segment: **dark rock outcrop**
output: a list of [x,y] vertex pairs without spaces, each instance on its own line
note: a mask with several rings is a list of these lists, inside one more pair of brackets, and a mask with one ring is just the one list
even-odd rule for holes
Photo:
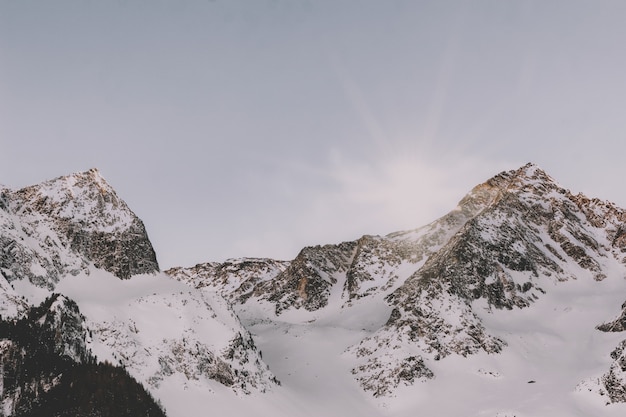
[[596,327],[598,330],[606,332],[621,332],[626,330],[626,302],[624,302],[621,307],[622,309],[621,315],[616,319],[610,322],[601,324]]
[[284,272],[280,274],[271,283],[271,289],[267,290],[267,284],[254,290],[270,294],[267,299],[276,304],[276,314],[280,314],[284,310],[288,308],[304,308],[310,311],[316,310],[327,306],[332,286],[338,282],[339,274],[345,274],[354,256],[355,244],[351,242],[345,242],[338,245],[328,245],[304,248]]
[[622,403],[626,402],[626,340],[624,340],[611,352],[610,356],[614,361],[611,365],[608,372],[600,378],[601,390],[602,393],[606,393],[611,402],[618,402]]

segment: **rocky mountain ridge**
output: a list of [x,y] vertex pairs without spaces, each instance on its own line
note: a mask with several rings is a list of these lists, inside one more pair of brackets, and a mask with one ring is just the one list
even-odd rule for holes
[[[364,390],[381,397],[392,395],[400,387],[436,378],[433,364],[451,355],[499,354],[507,349],[507,340],[492,333],[484,326],[481,316],[503,310],[529,308],[557,283],[575,280],[601,282],[617,270],[626,276],[624,236],[626,212],[611,203],[572,194],[535,165],[529,164],[519,169],[502,173],[475,187],[452,212],[430,224],[414,231],[393,233],[384,237],[366,235],[357,241],[305,248],[291,263],[255,284],[245,297],[235,297],[230,300],[243,311],[250,304],[271,303],[276,319],[288,311],[324,311],[332,304],[348,310],[355,301],[384,298],[392,310],[383,325],[346,351],[355,364],[352,372]],[[616,366],[611,366],[610,377],[604,377],[595,389],[616,392],[624,388],[626,380],[616,376]],[[211,270],[195,266],[194,285],[218,285]],[[166,271],[177,277],[186,275],[185,268]],[[623,330],[619,321],[606,326]],[[307,320],[315,320],[316,315],[307,315]],[[609,398],[622,398],[616,394]]]
[[[533,391],[536,398],[568,404],[570,393],[588,393],[607,404],[626,402],[625,330],[626,270],[626,211],[610,203],[570,192],[533,164],[500,174],[473,188],[450,213],[421,228],[378,236],[367,235],[352,241],[304,248],[293,261],[246,258],[174,268],[161,273],[143,224],[95,169],[18,190],[2,188],[0,205],[0,313],[4,317],[22,317],[41,302],[42,294],[60,293],[58,315],[53,301],[50,315],[40,316],[54,332],[60,354],[79,364],[86,354],[123,368],[177,415],[187,408],[177,400],[195,392],[194,400],[204,404],[222,398],[225,392],[272,403],[277,394],[296,404],[298,381],[306,380],[312,391],[334,396],[323,381],[316,386],[317,371],[308,364],[317,357],[316,367],[333,364],[327,375],[340,376],[348,391],[387,405],[394,404],[394,398],[426,392],[433,402],[442,402],[443,387],[459,394],[472,390],[482,399],[491,388],[507,394],[491,400],[505,405],[518,402],[516,381],[538,382],[513,364],[522,363],[552,369],[539,375],[550,388]],[[584,340],[590,353],[584,357],[579,345]],[[518,410],[497,415],[534,415]],[[80,316],[70,315],[74,301]],[[319,352],[308,352],[309,345],[319,346]],[[440,415],[455,415],[443,408]]]

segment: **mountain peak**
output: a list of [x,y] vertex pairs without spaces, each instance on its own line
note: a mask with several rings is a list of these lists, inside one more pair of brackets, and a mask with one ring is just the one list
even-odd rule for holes
[[515,177],[524,182],[537,184],[538,183],[549,184],[561,188],[557,181],[549,175],[542,169],[537,165],[533,163],[528,163],[515,171]]
[[81,223],[87,228],[103,232],[110,232],[127,229],[133,224],[135,217],[124,201],[119,197],[111,185],[110,186],[97,169],[93,168],[86,171],[70,174],[17,190],[14,194],[14,198],[19,204],[19,210],[24,211],[28,205],[31,210],[45,213],[59,218],[70,219],[75,223]]
[[484,209],[498,202],[508,194],[516,194],[532,196],[545,196],[551,193],[555,193],[563,195],[570,192],[559,185],[560,184],[537,165],[533,163],[529,163],[517,169],[508,171],[504,171],[487,180],[487,181],[476,186],[459,202],[458,208],[469,213],[473,213],[472,216],[480,212]]
[[531,176],[538,170],[542,171],[543,172],[540,167],[536,164],[532,162],[528,162],[523,166],[521,167],[516,171],[524,173]]
[[72,176],[74,177],[88,179],[96,183],[106,183],[106,182],[99,169],[94,167],[87,170],[88,171],[79,172],[68,175],[68,177]]
[[79,189],[90,189],[99,191],[102,194],[115,194],[114,190],[108,183],[97,168],[93,168],[82,172],[78,172],[64,176],[62,176],[42,184],[59,186],[64,189],[70,189],[72,192],[72,196]]
[[536,164],[532,163],[527,164],[515,170],[507,171],[502,172],[487,181],[487,184],[498,187],[504,191],[527,190],[530,188],[551,189],[563,189],[555,180]]

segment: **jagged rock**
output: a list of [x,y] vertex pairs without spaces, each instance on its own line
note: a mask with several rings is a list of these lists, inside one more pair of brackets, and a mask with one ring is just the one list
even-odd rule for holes
[[613,361],[610,365],[608,371],[598,378],[589,378],[579,383],[576,388],[577,391],[586,391],[595,393],[603,397],[606,405],[614,403],[626,403],[626,340],[622,340],[619,344],[609,355]]
[[267,281],[257,286],[254,291],[254,296],[264,296],[269,301],[275,303],[276,314],[280,314],[284,310],[290,308],[304,308],[310,311],[316,310],[327,306],[333,284],[337,284],[341,274],[345,274],[354,255],[355,246],[354,242],[345,242],[338,245],[329,245],[304,248],[287,269],[271,281]]
[[606,332],[621,332],[626,330],[626,301],[621,305],[622,311],[621,315],[613,321],[608,323],[604,323],[595,327],[599,330]]
[[398,285],[406,275],[402,274],[403,267],[415,268],[415,264],[421,262],[431,247],[409,239],[402,235],[392,237],[366,236],[359,239],[356,243],[356,252],[347,271],[343,293],[348,302],[368,296],[380,291],[386,292]]
[[189,268],[178,267],[169,269],[165,273],[195,288],[210,288],[216,291],[231,302],[244,301],[251,296],[256,285],[273,279],[281,273],[289,266],[290,262],[255,258],[242,258],[240,259],[231,259],[221,263],[214,262],[199,264]]
[[[624,340],[611,352],[610,356],[615,361],[610,365],[609,369],[599,380],[597,384],[600,386],[599,392],[603,395],[607,395],[610,401],[614,403],[619,402],[623,403],[626,402],[626,340]],[[621,332],[626,330],[626,301],[621,305],[622,311],[621,315],[613,321],[596,326],[597,329],[604,332]]]
[[402,384],[407,385],[411,385],[418,381],[426,381],[434,378],[434,374],[425,364],[422,358],[418,356],[409,356],[398,363],[391,369],[385,367],[385,363],[374,359],[370,359],[365,363],[353,369],[353,374],[358,375],[356,379],[361,385],[364,390],[371,392],[376,397],[380,397],[391,394],[392,387],[397,387]]

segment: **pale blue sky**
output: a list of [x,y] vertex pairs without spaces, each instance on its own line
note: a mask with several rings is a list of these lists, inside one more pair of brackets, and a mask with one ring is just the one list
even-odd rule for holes
[[512,169],[533,160],[568,188],[626,205],[624,150],[626,139],[626,1],[308,1],[302,0],[88,1],[0,0],[0,183],[18,187],[96,166],[144,221],[163,267],[243,256],[266,256],[291,259],[303,245],[331,243],[420,226],[448,211],[474,185],[504,169]]

